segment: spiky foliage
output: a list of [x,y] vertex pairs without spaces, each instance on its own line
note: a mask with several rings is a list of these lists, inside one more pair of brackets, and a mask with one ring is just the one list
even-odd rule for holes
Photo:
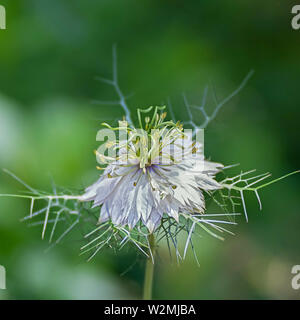
[[[127,227],[116,226],[110,221],[98,224],[95,209],[91,208],[91,204],[80,201],[82,192],[75,193],[64,189],[60,190],[53,184],[53,192],[49,194],[38,190],[30,186],[8,170],[3,170],[23,185],[27,189],[25,194],[1,194],[0,197],[11,197],[28,199],[30,203],[29,213],[22,221],[29,221],[31,225],[41,225],[43,239],[47,236],[52,246],[59,243],[79,225],[92,226],[84,236],[85,243],[81,248],[81,254],[88,254],[89,260],[93,258],[100,250],[108,247],[117,251],[130,244],[136,248],[143,254],[154,259],[149,241],[149,232],[145,226],[139,223],[131,230]],[[245,194],[251,192],[256,195],[260,208],[262,208],[259,191],[265,187],[299,171],[294,172],[262,184],[259,183],[270,177],[269,173],[251,176],[255,170],[251,170],[234,176],[227,176],[219,181],[223,188],[206,194],[206,198],[217,204],[222,212],[218,213],[190,214],[180,213],[178,222],[166,215],[162,218],[161,223],[155,232],[156,245],[165,242],[169,249],[171,256],[174,251],[178,263],[185,258],[189,247],[191,248],[198,263],[196,252],[193,239],[205,232],[218,239],[223,240],[225,233],[233,234],[233,232],[224,227],[236,225],[235,218],[243,211],[248,222],[248,217],[246,206]],[[189,125],[196,130],[205,128],[216,116],[222,107],[244,87],[253,73],[252,70],[237,88],[223,100],[219,103],[215,97],[215,107],[212,113],[208,114],[206,107],[208,89],[205,88],[201,105],[190,104],[187,97],[183,95],[184,102],[189,119],[185,124]],[[131,112],[126,102],[126,98],[120,89],[118,81],[116,48],[113,47],[113,80],[100,78],[97,79],[113,87],[118,97],[118,101],[95,101],[99,104],[119,105],[124,112],[126,121],[132,126]],[[200,112],[204,118],[203,122],[199,124],[194,121],[193,112]],[[169,124],[176,125],[175,116],[170,100],[168,106],[172,120]],[[184,249],[180,252],[179,241],[179,235],[186,234]],[[165,115],[158,115],[162,108],[156,107],[153,119],[164,119]],[[141,113],[153,110],[138,110],[138,117],[139,123],[142,128]],[[56,234],[57,226],[64,223],[64,232]],[[224,175],[231,166],[224,168]]]

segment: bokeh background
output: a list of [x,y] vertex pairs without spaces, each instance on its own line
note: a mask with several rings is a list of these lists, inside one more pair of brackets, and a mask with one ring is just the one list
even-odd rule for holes
[[[114,0],[28,0],[0,1],[7,9],[7,30],[0,30],[0,167],[9,169],[31,185],[41,190],[50,190],[52,178],[57,185],[80,189],[94,180],[98,174],[93,150],[97,147],[95,136],[102,121],[111,121],[123,115],[120,107],[92,104],[93,100],[115,100],[114,92],[107,86],[95,80],[95,76],[111,77],[112,45],[118,44],[118,70],[121,89],[127,94],[133,93],[129,101],[132,112],[138,107],[164,104],[170,96],[178,119],[187,120],[181,94],[185,92],[192,103],[200,103],[205,85],[213,87],[220,101],[239,85],[251,68],[256,72],[243,91],[226,104],[205,132],[205,155],[226,164],[241,163],[240,167],[231,170],[232,174],[255,168],[261,173],[268,171],[277,177],[300,168],[299,135],[299,118],[300,32],[291,29],[291,10],[293,2],[285,0],[243,1]],[[154,299],[299,299],[300,292],[291,288],[291,267],[300,263],[300,251],[299,176],[293,176],[262,190],[263,212],[259,211],[258,204],[252,195],[247,196],[249,224],[241,216],[238,227],[234,227],[235,236],[229,236],[222,242],[205,234],[196,244],[200,267],[195,262],[191,253],[180,266],[170,261],[167,249],[162,246],[155,276]],[[41,226],[29,227],[19,220],[29,212],[29,201],[0,198],[0,263],[7,268],[7,290],[0,290],[0,299],[135,299],[141,296],[145,260],[132,249],[116,254],[106,250],[87,264],[85,256],[79,256],[79,249],[82,243],[80,232],[64,239],[62,243],[46,253],[49,243],[41,240]],[[0,193],[17,193],[24,190],[17,182],[2,172],[0,176]],[[208,102],[208,110],[213,107],[212,101]]]

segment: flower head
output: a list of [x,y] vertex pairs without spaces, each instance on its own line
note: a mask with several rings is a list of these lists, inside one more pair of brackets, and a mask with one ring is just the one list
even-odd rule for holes
[[[139,115],[141,129],[129,128],[126,121],[120,121],[117,130],[126,132],[126,140],[109,141],[105,146],[111,149],[110,155],[97,151],[97,160],[108,165],[98,181],[86,189],[85,193],[80,199],[84,201],[94,201],[93,207],[101,206],[99,222],[103,222],[111,219],[113,224],[123,226],[127,225],[133,229],[140,220],[147,227],[150,233],[154,232],[159,225],[164,214],[178,221],[180,213],[205,213],[205,202],[203,192],[207,192],[221,188],[220,184],[214,179],[215,175],[224,167],[220,164],[204,160],[203,151],[203,145],[199,142],[193,141],[191,131],[185,132],[181,124],[164,121],[166,113],[159,114],[155,112],[153,118],[146,117],[144,129]],[[116,128],[111,128],[115,132]]]

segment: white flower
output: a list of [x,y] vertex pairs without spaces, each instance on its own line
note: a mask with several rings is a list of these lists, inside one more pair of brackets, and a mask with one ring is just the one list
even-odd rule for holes
[[113,224],[123,226],[127,225],[133,229],[140,220],[147,228],[151,234],[159,225],[164,214],[178,221],[180,212],[185,213],[205,213],[205,203],[203,191],[209,191],[221,188],[220,184],[213,177],[224,167],[220,164],[203,160],[202,147],[200,143],[192,142],[191,138],[183,134],[182,126],[173,124],[170,129],[170,124],[163,126],[163,121],[157,121],[150,134],[149,128],[145,135],[141,135],[136,129],[129,128],[129,142],[121,143],[115,158],[97,154],[102,160],[106,160],[108,164],[99,180],[86,189],[86,193],[81,197],[81,201],[94,201],[93,207],[101,206],[99,222],[103,222],[111,219]]

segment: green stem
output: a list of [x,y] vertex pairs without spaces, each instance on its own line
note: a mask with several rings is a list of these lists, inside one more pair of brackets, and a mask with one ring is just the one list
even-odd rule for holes
[[149,239],[150,249],[152,253],[152,258],[151,255],[147,258],[146,265],[144,283],[143,299],[146,300],[151,300],[152,298],[153,278],[154,269],[154,265],[155,247],[155,238],[153,234],[149,234]]

